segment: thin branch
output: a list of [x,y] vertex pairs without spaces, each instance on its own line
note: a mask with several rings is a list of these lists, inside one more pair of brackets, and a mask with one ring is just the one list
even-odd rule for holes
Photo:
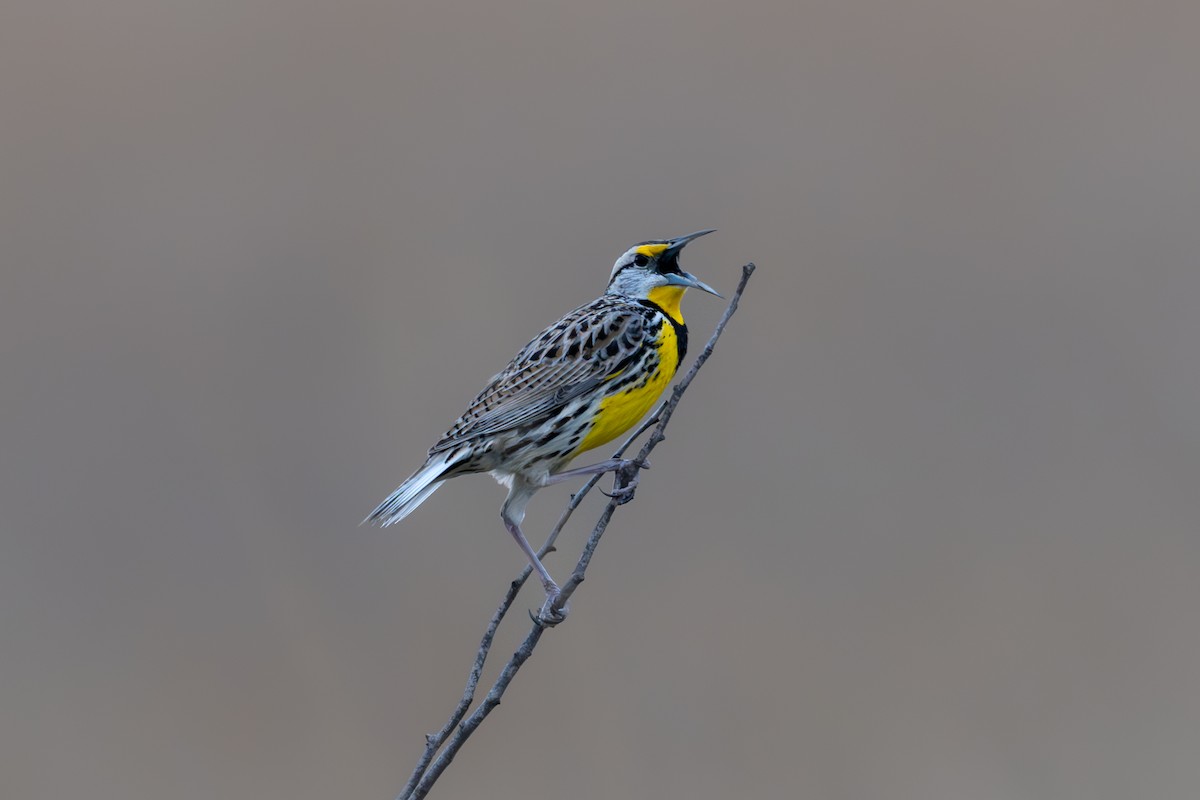
[[[406,785],[396,800],[405,800],[413,796],[413,790],[428,768],[434,756],[453,728],[461,722],[471,704],[497,629],[532,571],[532,567],[528,564],[510,584],[502,600],[490,619],[481,641],[461,698],[446,724],[437,734],[426,734],[426,746]],[[589,478],[573,495],[538,553],[539,558],[543,558],[555,549],[554,543],[567,522],[586,496],[602,478],[602,473]],[[614,453],[613,458],[620,458],[637,439],[659,421],[665,402],[630,435]]]
[[[513,677],[529,657],[548,628],[535,620],[525,639],[506,664],[484,698],[465,721],[497,628],[511,607],[519,591],[531,572],[527,565],[511,584],[489,622],[480,644],[462,696],[447,722],[439,732],[426,736],[426,746],[409,780],[396,800],[418,800],[424,798],[470,736],[499,703]],[[554,609],[561,610],[584,579],[590,561],[617,507],[632,499],[638,476],[652,450],[665,439],[665,430],[682,396],[710,355],[734,312],[756,265],[749,263],[742,267],[741,279],[711,337],[689,370],[676,385],[670,397],[617,450],[613,457],[621,457],[638,437],[654,426],[654,431],[631,464],[621,470],[617,477],[618,491],[611,496],[593,530],[570,577],[564,584]],[[591,477],[573,496],[539,552],[539,558],[553,550],[555,541],[569,518],[602,476]]]

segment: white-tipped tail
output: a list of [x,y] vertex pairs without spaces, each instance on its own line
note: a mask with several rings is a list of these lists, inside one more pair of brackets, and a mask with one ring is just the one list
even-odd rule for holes
[[442,477],[452,465],[450,454],[442,453],[431,458],[415,473],[404,482],[375,509],[363,522],[376,524],[382,527],[401,521],[413,511],[444,483]]

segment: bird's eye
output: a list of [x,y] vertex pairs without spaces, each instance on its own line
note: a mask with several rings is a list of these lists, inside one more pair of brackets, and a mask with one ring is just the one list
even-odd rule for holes
[[644,267],[648,265],[649,261],[648,257],[641,254],[637,254],[634,259],[634,264],[639,267]]

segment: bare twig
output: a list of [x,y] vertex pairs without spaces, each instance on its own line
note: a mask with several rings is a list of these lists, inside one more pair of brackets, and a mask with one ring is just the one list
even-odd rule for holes
[[[525,639],[506,664],[484,698],[467,718],[467,712],[473,700],[483,668],[497,630],[531,571],[527,565],[508,588],[503,599],[489,621],[478,650],[462,696],[447,722],[439,732],[426,735],[426,746],[409,780],[396,800],[417,800],[424,798],[468,738],[499,703],[513,677],[529,657],[547,628],[536,619]],[[742,267],[741,279],[711,337],[689,370],[676,385],[670,397],[617,450],[613,457],[622,457],[635,440],[652,427],[654,431],[631,464],[617,475],[617,486],[629,489],[611,496],[595,526],[570,577],[563,585],[553,610],[560,611],[584,579],[588,565],[617,507],[629,501],[638,476],[652,450],[665,439],[665,430],[683,394],[708,358],[737,306],[756,265],[749,263]],[[591,477],[573,496],[539,552],[539,558],[553,550],[555,541],[569,518],[602,476]]]
[[[502,600],[489,621],[482,638],[462,696],[446,724],[438,733],[426,735],[426,747],[398,800],[422,796],[413,794],[414,789],[428,768],[436,752],[454,727],[463,719],[472,701],[497,628],[506,615],[517,595],[533,570],[528,564],[510,584]],[[540,559],[554,550],[554,543],[564,526],[585,497],[595,486],[604,475],[598,474],[588,479],[579,490],[575,492],[538,553]],[[659,420],[665,401],[613,454],[613,458],[620,458],[636,440]]]

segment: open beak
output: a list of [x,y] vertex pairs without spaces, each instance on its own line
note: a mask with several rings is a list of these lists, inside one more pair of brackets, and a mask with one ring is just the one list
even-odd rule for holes
[[[663,274],[669,284],[673,285],[696,288],[718,297],[722,297],[717,291],[687,272],[682,271]],[[715,231],[715,229],[707,229],[676,238],[671,240],[667,250],[660,256],[660,260],[669,263],[673,261],[677,263],[678,255],[685,245],[695,239]]]
[[673,273],[664,275],[668,284],[672,285],[696,288],[721,298],[724,299],[716,290],[701,281],[689,273],[685,272]]

